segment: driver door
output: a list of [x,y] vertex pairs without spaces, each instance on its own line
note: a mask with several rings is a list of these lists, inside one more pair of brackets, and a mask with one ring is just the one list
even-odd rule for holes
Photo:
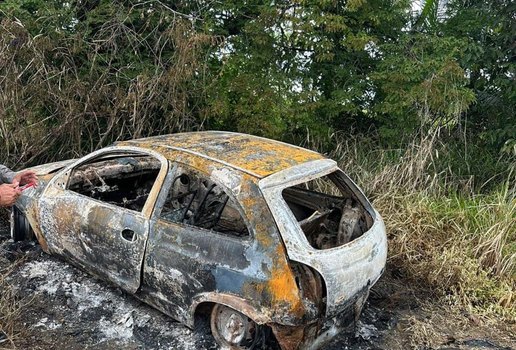
[[[50,181],[40,200],[40,220],[42,229],[47,241],[49,250],[68,259],[90,272],[113,283],[131,293],[136,292],[141,282],[141,271],[144,254],[149,232],[149,219],[168,168],[168,163],[161,155],[130,147],[113,147],[93,153],[68,167]],[[142,162],[143,157],[151,162]]]

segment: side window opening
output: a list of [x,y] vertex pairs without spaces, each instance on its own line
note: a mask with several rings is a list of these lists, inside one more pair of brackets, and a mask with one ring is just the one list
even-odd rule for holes
[[161,164],[159,160],[151,156],[134,154],[136,155],[122,155],[114,157],[110,155],[99,159],[95,159],[74,169],[70,177],[67,189],[97,200],[125,208],[137,211],[142,211],[149,194],[161,168]]
[[343,245],[357,238],[369,229],[370,223],[368,214],[354,195],[346,187],[337,172],[294,186],[284,189],[282,193],[284,199],[297,220],[311,246],[317,249],[327,249]]
[[233,236],[244,237],[249,235],[246,225],[238,210],[236,205],[220,186],[197,172],[180,167],[178,167],[164,206],[161,213],[161,218],[168,221],[186,224],[213,231]]

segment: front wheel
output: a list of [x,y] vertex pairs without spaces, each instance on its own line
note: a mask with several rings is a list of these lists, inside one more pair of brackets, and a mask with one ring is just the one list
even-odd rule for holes
[[35,237],[34,233],[31,227],[29,222],[25,216],[17,207],[13,206],[11,212],[11,236],[14,241],[33,240]]
[[212,310],[211,315],[211,329],[213,336],[217,342],[222,348],[237,349],[255,349],[264,343],[264,327],[257,324],[251,319],[237,311],[224,305],[216,304]]

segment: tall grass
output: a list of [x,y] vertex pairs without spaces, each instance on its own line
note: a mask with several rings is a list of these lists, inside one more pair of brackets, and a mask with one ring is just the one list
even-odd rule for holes
[[[406,150],[391,150],[381,149],[361,139],[334,135],[336,147],[330,156],[339,161],[342,167],[363,188],[385,220],[389,239],[389,266],[398,271],[412,285],[427,291],[446,302],[469,309],[477,314],[516,320],[516,206],[515,173],[509,169],[504,174],[497,174],[496,178],[505,180],[490,186],[487,192],[478,190],[489,187],[475,183],[474,177],[459,177],[450,171],[451,165],[443,164],[440,155],[447,153],[447,146],[439,142],[435,135],[415,140]],[[444,157],[447,163],[450,157]]]
[[0,349],[7,349],[16,348],[15,344],[22,331],[20,328],[22,314],[28,310],[28,300],[20,299],[13,289],[10,281],[8,281],[8,277],[14,269],[18,268],[21,259],[13,263],[8,261],[4,257],[0,257],[0,333],[2,341],[0,344]]
[[161,11],[144,11],[134,5],[124,16],[116,11],[123,6],[115,3],[107,6],[113,13],[100,20],[95,30],[71,31],[56,31],[52,26],[57,17],[51,13],[43,12],[36,22],[5,16],[0,12],[0,143],[2,147],[0,162],[15,168],[62,159],[78,157],[118,140],[196,129],[200,128],[202,123],[198,111],[205,92],[206,60],[204,47],[216,44],[218,39],[196,32],[189,20],[169,15]]

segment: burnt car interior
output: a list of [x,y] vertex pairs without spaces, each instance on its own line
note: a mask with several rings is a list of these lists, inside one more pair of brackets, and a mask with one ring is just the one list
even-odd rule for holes
[[340,246],[349,242],[360,236],[369,229],[372,223],[372,219],[353,194],[347,190],[338,173],[335,172],[326,176],[284,189],[282,193],[284,199],[299,223],[309,243],[316,249],[328,249]]
[[151,156],[138,154],[121,154],[114,156],[112,155],[96,159],[85,164],[81,165],[73,170],[68,183],[68,189],[91,198],[125,208],[137,211],[142,211],[149,194],[160,170],[161,164],[159,160]]
[[161,213],[161,218],[172,222],[181,223],[229,235],[240,237],[248,236],[249,234],[245,223],[239,212],[235,203],[224,191],[220,186],[196,171],[179,166],[176,173],[165,203]]

